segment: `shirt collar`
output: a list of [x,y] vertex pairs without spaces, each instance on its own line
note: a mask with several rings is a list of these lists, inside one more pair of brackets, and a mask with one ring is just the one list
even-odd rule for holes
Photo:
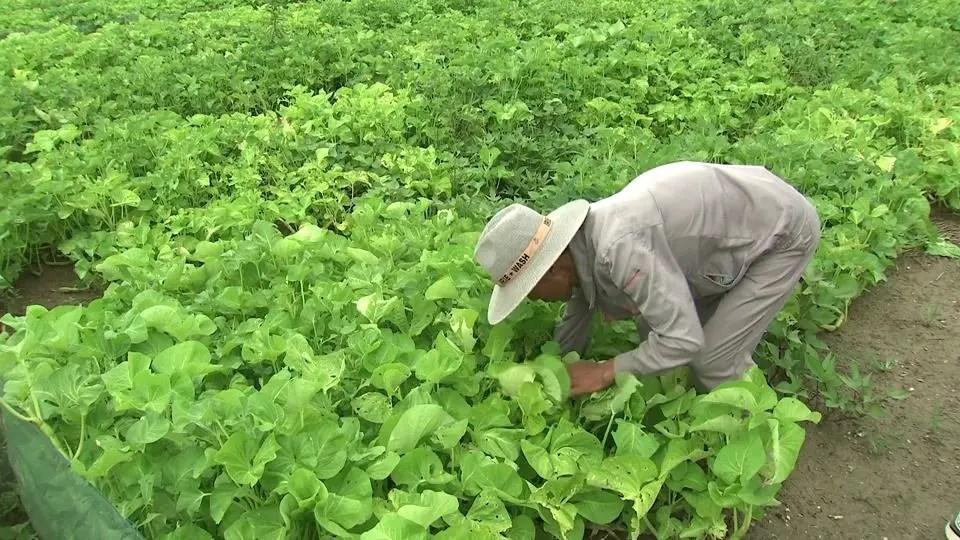
[[591,309],[595,307],[596,290],[593,275],[593,271],[595,260],[595,252],[590,242],[588,241],[585,226],[581,226],[569,244],[569,248],[573,259],[578,280],[577,288],[581,290]]

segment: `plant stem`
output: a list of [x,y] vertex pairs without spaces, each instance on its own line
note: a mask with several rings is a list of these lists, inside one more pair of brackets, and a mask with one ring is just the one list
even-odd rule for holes
[[31,388],[30,395],[35,411],[37,421],[42,423],[43,421],[42,419],[43,417],[39,403],[39,400],[37,399],[35,394],[32,390],[33,386],[32,379],[29,379],[28,382]]
[[81,414],[81,423],[80,438],[77,445],[76,450],[73,457],[74,460],[78,459],[83,448],[84,444],[85,435],[86,417],[86,413]]
[[613,422],[615,418],[615,413],[611,408],[611,415],[605,430],[604,437],[603,436],[601,447],[605,447]]
[[[72,453],[66,451],[63,445],[56,435],[52,428],[44,422],[41,416],[33,418],[20,413],[16,410],[5,400],[0,397],[0,405],[12,415],[22,421],[38,426],[43,433],[48,437],[56,448],[65,458],[69,459]],[[34,397],[35,405],[39,412],[39,407]]]
[[72,453],[68,451],[63,443],[51,427],[40,419],[37,424],[40,429],[49,439],[53,445],[65,459],[70,460]]
[[659,540],[660,536],[659,532],[658,531],[650,521],[648,517],[645,515],[643,519],[643,520],[645,524],[651,531],[658,540]]
[[743,520],[742,527],[736,527],[733,538],[736,539],[743,539],[751,526],[753,505],[748,505],[746,513]]
[[38,424],[38,420],[24,415],[15,410],[9,403],[2,398],[0,398],[0,405],[8,411],[12,415],[22,421],[34,424]]
[[[220,430],[220,431],[223,435],[229,439],[230,435],[230,433],[223,425],[219,419],[218,419],[214,421],[216,425]],[[223,441],[220,437],[218,433],[218,440]]]

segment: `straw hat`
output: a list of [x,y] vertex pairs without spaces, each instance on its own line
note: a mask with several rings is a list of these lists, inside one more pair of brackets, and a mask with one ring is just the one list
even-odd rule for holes
[[589,204],[586,200],[576,200],[562,206],[545,216],[523,204],[513,204],[501,210],[493,216],[484,229],[475,250],[475,258],[492,278],[495,284],[488,310],[489,324],[497,324],[510,315],[537,284],[563,252],[579,229],[588,214]]

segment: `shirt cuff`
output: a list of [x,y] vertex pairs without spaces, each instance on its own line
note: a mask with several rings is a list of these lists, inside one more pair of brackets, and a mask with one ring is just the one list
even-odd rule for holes
[[638,374],[635,368],[635,361],[633,357],[636,351],[629,351],[615,356],[613,360],[616,374],[620,374],[623,373]]
[[645,349],[645,344],[641,344],[640,346],[632,350],[619,354],[613,358],[616,373],[630,373],[638,376],[643,375],[658,375],[679,367],[684,366],[689,364],[689,362],[679,361],[671,363],[659,362],[655,362]]

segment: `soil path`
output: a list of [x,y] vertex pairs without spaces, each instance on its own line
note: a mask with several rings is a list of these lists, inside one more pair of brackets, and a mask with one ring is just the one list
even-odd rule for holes
[[17,281],[12,291],[7,291],[0,299],[0,317],[8,312],[21,316],[28,305],[40,305],[50,308],[65,304],[85,304],[101,295],[101,291],[95,288],[79,290],[78,278],[71,266],[44,266],[37,270],[25,272]]
[[[809,429],[797,468],[777,498],[783,503],[751,528],[750,540],[865,540],[942,540],[947,519],[960,510],[960,492],[957,488],[960,477],[960,262],[917,255],[900,258],[888,281],[854,302],[847,324],[838,332],[825,338],[839,359],[884,368],[875,375],[878,387],[893,384],[912,390],[909,398],[888,403],[884,419],[843,419],[833,414]],[[938,224],[956,242],[960,242],[960,221],[954,218]]]

